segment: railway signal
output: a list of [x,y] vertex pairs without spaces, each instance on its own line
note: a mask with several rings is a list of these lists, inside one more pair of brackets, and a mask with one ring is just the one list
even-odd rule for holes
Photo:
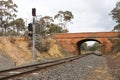
[[33,33],[33,28],[32,23],[29,23],[28,26],[28,31],[32,31]]
[[32,8],[32,16],[36,16],[36,8]]
[[28,36],[33,37],[33,28],[32,23],[29,23],[28,26],[28,32],[29,30],[28,35]]

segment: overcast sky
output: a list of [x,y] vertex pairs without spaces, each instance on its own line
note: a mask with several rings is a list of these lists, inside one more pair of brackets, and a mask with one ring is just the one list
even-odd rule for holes
[[18,6],[18,11],[17,16],[18,18],[22,17],[28,24],[32,19],[32,13],[31,15],[32,8],[36,8],[37,12],[36,13],[37,15],[48,16],[52,16],[52,17],[56,14],[61,10],[64,11],[68,10],[72,12],[74,16],[74,19],[72,20],[73,24],[68,24],[68,28],[69,32],[96,32],[111,31],[116,24],[115,21],[113,21],[111,16],[109,14],[119,0],[13,0]]

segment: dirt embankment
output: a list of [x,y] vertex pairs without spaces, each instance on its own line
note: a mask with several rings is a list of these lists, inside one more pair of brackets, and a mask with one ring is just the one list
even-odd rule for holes
[[110,54],[108,57],[109,63],[110,61],[109,65],[111,68],[110,72],[114,75],[112,76],[116,76],[116,80],[119,80],[120,78],[120,52],[115,52],[117,53]]
[[20,38],[13,38],[3,37],[1,38],[0,39],[0,49],[2,52],[3,53],[7,55],[9,58],[10,56],[10,59],[18,65],[21,64],[25,63],[26,61],[30,61],[32,56],[31,53],[32,52],[28,49],[27,45],[28,47],[28,42],[24,41],[24,39]]
[[[32,60],[32,50],[30,49],[33,49],[29,46],[32,41],[28,40],[24,39],[26,38],[14,37],[1,37],[0,40],[0,54],[4,54],[10,58],[11,61],[12,59],[12,63],[13,61],[16,65],[20,65],[23,64]],[[56,41],[50,38],[48,39],[46,40],[48,40],[50,44],[49,43],[50,48],[45,52],[42,53],[36,49],[35,50],[36,59],[39,58],[40,60],[44,58],[47,59],[52,59],[63,58],[69,55],[65,53],[67,52],[65,52],[61,49],[63,48],[59,48],[61,47],[57,45]]]

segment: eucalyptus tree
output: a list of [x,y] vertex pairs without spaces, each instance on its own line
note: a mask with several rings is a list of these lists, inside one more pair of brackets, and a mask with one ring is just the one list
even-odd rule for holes
[[118,2],[117,1],[116,6],[111,12],[111,13],[113,20],[114,20],[118,23],[120,23],[120,2]]
[[16,14],[15,14],[17,11],[17,5],[11,0],[0,0],[0,26],[2,30],[2,33],[6,32],[5,33],[6,35],[7,29],[9,27],[9,23],[12,19],[13,21],[16,16]]
[[48,16],[43,16],[45,17],[41,17],[39,20],[38,22],[37,20],[36,26],[36,30],[35,30],[37,34],[39,34],[43,36],[47,35],[51,35],[55,33],[66,33],[69,31],[67,29],[63,29],[62,27],[55,23],[52,17]]
[[82,51],[86,51],[87,49],[87,42],[86,44],[85,42],[81,44],[80,48]]
[[61,22],[58,23],[59,26],[64,27],[65,27],[64,22],[63,24],[64,12],[63,11],[59,11],[54,17],[54,19],[56,19]]
[[49,16],[43,16],[45,17],[41,17],[38,22],[40,25],[37,27],[36,28],[37,30],[35,31],[40,30],[40,35],[41,33],[44,37],[47,32],[48,34],[49,28],[52,22],[53,23],[54,22],[53,18]]
[[66,29],[64,29],[58,25],[53,23],[52,22],[49,26],[48,32],[50,32],[47,34],[51,35],[57,33],[67,33],[69,31]]
[[96,41],[93,45],[88,47],[89,50],[92,51],[100,51],[101,49],[101,44],[97,42]]
[[112,31],[116,31],[120,32],[120,2],[117,2],[116,5],[116,7],[111,11],[110,16],[111,14],[114,21],[115,19],[116,23],[119,23],[115,26],[114,27]]
[[115,26],[114,27],[112,31],[116,31],[120,32],[120,24],[118,24]]
[[68,27],[66,26],[68,22],[72,22],[71,21],[74,17],[72,13],[73,12],[67,11],[59,11],[54,17],[55,20],[56,18],[59,22],[58,25],[66,29]]
[[23,19],[21,18],[19,18],[11,22],[11,24],[10,24],[13,28],[13,29],[17,31],[17,35],[21,34],[20,33],[20,31],[25,31],[25,23]]

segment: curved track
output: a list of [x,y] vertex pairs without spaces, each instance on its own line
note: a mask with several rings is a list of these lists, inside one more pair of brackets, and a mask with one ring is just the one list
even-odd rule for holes
[[17,77],[24,76],[28,74],[30,74],[37,71],[51,67],[57,65],[69,62],[80,58],[84,57],[88,55],[91,55],[89,54],[83,54],[85,55],[80,55],[67,58],[63,59],[55,60],[56,61],[51,61],[43,63],[36,64],[32,65],[26,66],[15,68],[5,70],[1,71],[0,72],[0,80],[4,80],[13,79]]

